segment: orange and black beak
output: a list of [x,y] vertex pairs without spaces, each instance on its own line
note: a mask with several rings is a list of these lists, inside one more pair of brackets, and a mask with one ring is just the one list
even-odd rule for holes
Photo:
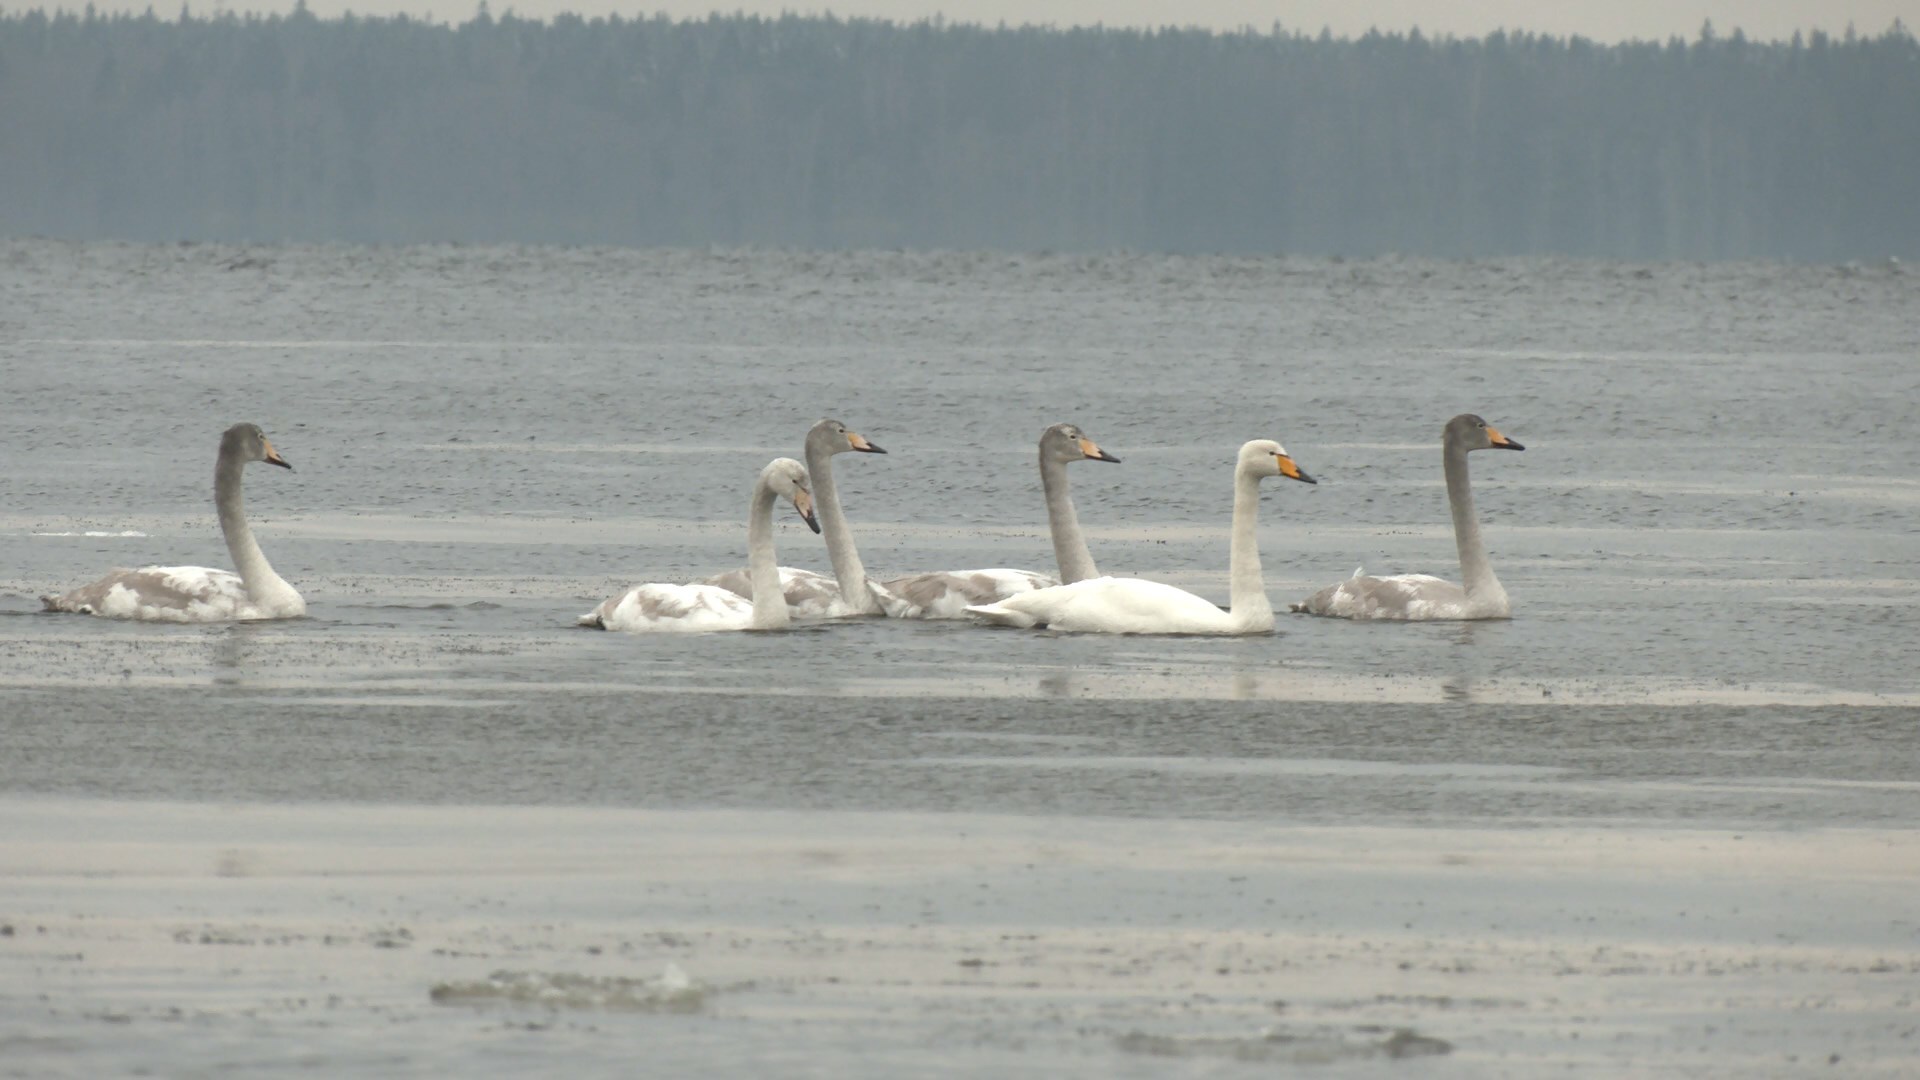
[[1505,449],[1520,451],[1526,449],[1523,445],[1502,435],[1499,431],[1489,425],[1486,429],[1492,448]]
[[1317,480],[1301,470],[1289,455],[1283,453],[1275,455],[1277,465],[1282,476],[1311,484],[1317,484]]
[[265,458],[266,463],[293,470],[291,464],[281,457],[270,441],[263,439]]
[[814,512],[813,502],[810,492],[803,490],[795,493],[793,500],[794,507],[801,517],[814,533],[820,534],[821,527]]
[[1116,463],[1120,463],[1121,459],[1108,453],[1102,449],[1090,439],[1083,436],[1079,440],[1079,447],[1086,459]]
[[887,454],[885,450],[862,435],[848,430],[847,436],[850,447],[855,451],[868,453]]

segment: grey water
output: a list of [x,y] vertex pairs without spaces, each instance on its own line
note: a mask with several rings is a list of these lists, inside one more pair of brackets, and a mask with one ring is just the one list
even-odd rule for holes
[[[0,1061],[17,1074],[631,1075],[640,1060],[677,1075],[1257,1075],[1291,1062],[1346,1076],[1400,1075],[1416,1051],[1431,1075],[1789,1075],[1838,1061],[1867,1075],[1911,1075],[1912,855],[1920,811],[1920,338],[1920,278],[1897,263],[1837,266],[568,249],[148,246],[0,242]],[[1282,614],[1275,634],[1231,640],[1073,635],[860,619],[771,633],[620,635],[575,628],[575,616],[633,582],[688,580],[742,564],[748,486],[820,416],[837,417],[890,451],[834,459],[863,560],[875,576],[989,565],[1052,569],[1034,447],[1044,425],[1071,419],[1123,462],[1070,466],[1075,502],[1103,571],[1159,578],[1224,601],[1233,452],[1247,438],[1278,438],[1320,483],[1267,482],[1258,536],[1275,606],[1365,568],[1457,575],[1437,444],[1444,421],[1473,410],[1528,449],[1474,454],[1475,497],[1515,617],[1492,623],[1358,624]],[[126,564],[228,564],[209,501],[218,434],[240,419],[260,423],[296,471],[249,468],[246,505],[263,548],[310,604],[307,619],[244,625],[162,626],[40,613],[37,599]],[[776,530],[782,563],[826,569],[822,542],[788,513]],[[647,1012],[680,969],[693,981],[688,1015]]]
[[[0,247],[0,653],[0,791],[165,798],[972,810],[1398,823],[1586,818],[1770,825],[1913,822],[1920,744],[1920,439],[1920,278],[1898,265],[1648,264],[1539,260],[1473,262],[558,249],[151,246],[14,241]],[[1084,637],[866,619],[772,634],[626,636],[575,630],[573,618],[625,584],[687,580],[743,562],[746,489],[767,458],[794,455],[814,418],[836,416],[890,451],[834,459],[864,561],[876,575],[988,565],[1053,569],[1033,457],[1041,427],[1071,419],[1124,462],[1073,465],[1074,496],[1103,572],[1158,577],[1224,601],[1230,465],[1245,438],[1277,437],[1321,484],[1267,483],[1259,536],[1276,607],[1353,571],[1458,573],[1439,470],[1439,426],[1459,411],[1477,411],[1528,450],[1474,454],[1475,494],[1515,618],[1486,624],[1369,625],[1282,615],[1275,635],[1238,640]],[[37,614],[37,599],[123,564],[228,562],[209,505],[211,460],[220,429],[243,418],[262,424],[296,471],[249,469],[247,505],[268,556],[309,599],[308,619],[256,626],[153,626]],[[789,515],[776,536],[783,564],[827,568],[821,542]],[[1793,796],[1755,795],[1744,780],[1790,780]],[[1539,770],[1489,781],[1486,767]]]

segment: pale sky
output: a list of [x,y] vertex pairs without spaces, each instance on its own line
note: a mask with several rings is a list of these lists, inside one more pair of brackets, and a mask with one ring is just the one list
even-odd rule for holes
[[[942,13],[949,21],[1128,26],[1199,25],[1223,30],[1249,25],[1264,31],[1277,19],[1286,28],[1316,32],[1325,25],[1339,36],[1356,36],[1371,28],[1477,37],[1496,29],[1521,29],[1561,36],[1577,34],[1607,42],[1633,38],[1693,37],[1708,18],[1723,35],[1738,27],[1757,40],[1785,39],[1796,30],[1822,29],[1837,35],[1851,22],[1861,34],[1879,35],[1898,17],[1914,32],[1920,32],[1920,0],[1522,0],[1067,0],[489,0],[495,16],[510,9],[524,17],[548,18],[557,13],[642,15],[662,12],[677,17],[700,17],[716,10],[774,15],[784,11],[882,17],[908,22]],[[308,0],[309,10],[325,17],[349,10],[366,15],[404,13],[462,22],[473,14],[478,0]],[[222,11],[289,12],[295,0],[191,0],[191,10],[200,14]],[[94,0],[98,9],[141,11],[149,6],[166,18],[178,13],[181,0]],[[50,7],[79,10],[86,0],[54,0]],[[15,12],[39,3],[6,3]]]

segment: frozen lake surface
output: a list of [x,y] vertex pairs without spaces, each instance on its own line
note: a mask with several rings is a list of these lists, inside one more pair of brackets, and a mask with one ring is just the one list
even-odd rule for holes
[[[1896,266],[1834,267],[565,250],[153,247],[16,241],[0,245],[0,867],[0,1073],[629,1073],[930,1074],[1251,1075],[1316,1062],[1335,1075],[1680,1072],[1692,1075],[1915,1071],[1920,879],[1920,439],[1919,279]],[[741,564],[751,477],[827,414],[891,451],[834,461],[864,561],[878,575],[995,564],[1052,570],[1032,445],[1046,423],[1073,420],[1125,463],[1072,466],[1075,499],[1102,571],[1155,577],[1224,600],[1232,451],[1248,437],[1279,438],[1321,485],[1267,484],[1259,535],[1276,606],[1352,571],[1457,573],[1438,464],[1440,424],[1474,410],[1529,449],[1474,455],[1475,491],[1512,622],[1378,626],[1283,616],[1276,635],[1238,640],[1085,637],[867,620],[768,634],[634,637],[573,629],[572,618],[628,583],[685,580]],[[150,626],[38,614],[36,597],[142,562],[226,564],[208,489],[220,429],[257,421],[298,471],[249,469],[247,503],[263,547],[310,603],[307,620],[238,626]],[[827,568],[821,541],[788,515],[776,529],[783,564]]]

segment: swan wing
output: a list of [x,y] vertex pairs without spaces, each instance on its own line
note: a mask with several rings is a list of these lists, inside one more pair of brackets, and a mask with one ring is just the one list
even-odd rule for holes
[[121,619],[189,623],[271,618],[276,616],[253,602],[241,577],[229,571],[197,566],[152,566],[135,569],[117,569],[97,580],[63,594],[41,597],[46,610]]
[[[835,576],[805,569],[784,566],[778,568],[783,592],[791,613],[795,618],[838,618],[862,613],[858,606],[847,602]],[[722,588],[749,600],[753,599],[750,573],[745,567],[703,579],[698,583]]]
[[1461,618],[1466,609],[1466,595],[1461,586],[1424,573],[1386,576],[1356,576],[1321,590],[1299,603],[1292,605],[1292,610],[1318,615],[1359,620],[1391,620],[1412,621]]
[[712,585],[650,583],[636,586],[604,601],[594,610],[580,617],[578,625],[630,632],[694,632],[744,629],[752,623],[752,605],[750,601],[728,590]]
[[1016,569],[994,568],[988,569],[925,573],[883,582],[875,592],[889,618],[954,619],[966,617],[968,607],[994,604],[1009,597],[1059,585],[1058,580],[1046,574]]
[[1232,615],[1202,597],[1164,583],[1138,578],[1101,577],[1014,595],[990,605],[975,605],[968,612],[993,623],[1020,626],[1043,626],[1069,632],[1142,633],[1234,633]]

